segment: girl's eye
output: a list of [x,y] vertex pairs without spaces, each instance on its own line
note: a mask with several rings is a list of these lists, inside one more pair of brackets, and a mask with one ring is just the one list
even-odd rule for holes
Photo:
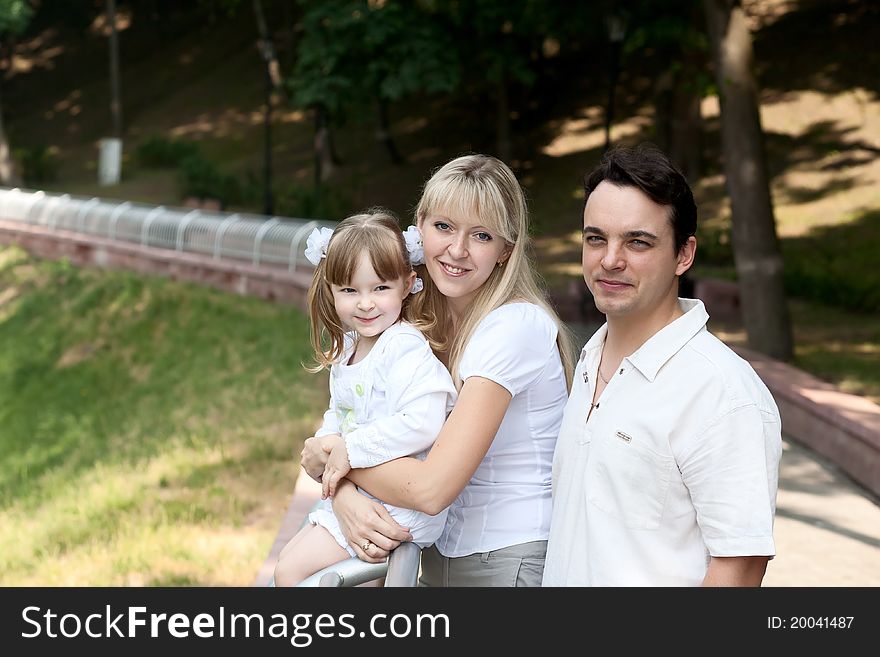
[[352,288],[344,287],[346,288],[340,288],[339,292],[340,291],[342,293],[353,293],[355,290]]
[[391,289],[388,285],[386,285],[382,284],[384,285],[380,285],[375,288],[378,291],[383,291]]

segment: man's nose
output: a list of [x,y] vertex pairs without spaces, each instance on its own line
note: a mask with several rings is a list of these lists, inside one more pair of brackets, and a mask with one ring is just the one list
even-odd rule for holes
[[607,270],[621,269],[625,267],[625,262],[623,250],[619,245],[609,243],[606,248],[601,261],[602,266]]

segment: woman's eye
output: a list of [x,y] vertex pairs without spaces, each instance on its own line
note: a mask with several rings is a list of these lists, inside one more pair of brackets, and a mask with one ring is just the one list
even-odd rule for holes
[[450,227],[447,223],[443,222],[435,222],[434,226],[439,230],[448,230]]
[[480,232],[476,234],[476,236],[479,241],[487,242],[492,240],[492,236],[489,233],[485,232]]

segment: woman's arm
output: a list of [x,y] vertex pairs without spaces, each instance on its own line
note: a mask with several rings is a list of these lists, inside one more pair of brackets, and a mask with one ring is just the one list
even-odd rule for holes
[[[391,516],[384,506],[360,493],[352,483],[344,479],[339,484],[336,495],[333,499],[333,510],[344,536],[356,553],[362,560],[373,563],[380,562],[403,541],[411,541],[412,537],[408,529],[400,526]],[[368,540],[372,543],[367,553],[362,549]]]
[[442,511],[458,496],[474,473],[487,452],[501,424],[512,398],[510,392],[502,386],[488,379],[476,376],[466,379],[455,405],[425,461],[412,458],[402,458],[370,468],[352,470],[347,477],[376,497],[388,503],[434,515]]

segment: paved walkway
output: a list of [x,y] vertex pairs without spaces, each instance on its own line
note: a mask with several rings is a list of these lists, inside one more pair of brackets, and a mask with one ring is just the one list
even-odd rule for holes
[[785,440],[781,467],[774,535],[778,556],[769,563],[764,582],[764,586],[880,586],[880,502],[864,489],[854,484],[851,479],[832,463],[790,440]]

